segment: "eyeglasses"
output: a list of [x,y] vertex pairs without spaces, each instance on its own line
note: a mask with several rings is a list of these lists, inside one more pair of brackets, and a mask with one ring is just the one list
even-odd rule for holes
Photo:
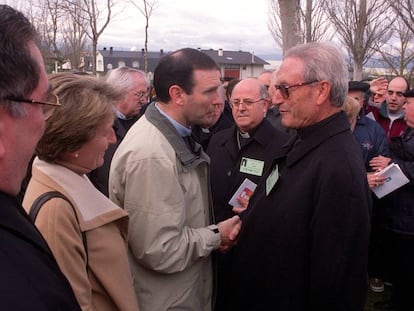
[[289,97],[289,90],[290,88],[303,86],[311,84],[318,82],[321,82],[318,80],[311,80],[313,81],[299,83],[297,84],[290,85],[280,84],[275,84],[275,88],[280,91],[281,94],[284,99],[290,98]]
[[137,96],[137,99],[140,100],[149,93],[147,92],[149,91],[142,92],[144,91],[139,91],[135,93],[135,96]]
[[249,108],[254,104],[263,100],[265,99],[261,98],[257,100],[248,99],[240,100],[239,99],[231,100],[230,103],[232,108],[239,108],[239,107],[242,103],[247,108]]
[[51,94],[54,101],[41,101],[30,99],[21,98],[7,97],[3,99],[15,102],[20,102],[25,103],[42,105],[42,110],[44,117],[45,121],[46,120],[53,114],[55,106],[56,107],[62,106],[61,105],[61,104],[58,96],[54,94]]

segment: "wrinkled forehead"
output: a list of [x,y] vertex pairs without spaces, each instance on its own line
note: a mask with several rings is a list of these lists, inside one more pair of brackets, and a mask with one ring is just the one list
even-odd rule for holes
[[284,59],[277,72],[276,75],[275,81],[281,83],[285,82],[289,83],[296,82],[303,79],[304,68],[304,64],[302,60],[298,58],[294,57],[289,57],[285,59]]

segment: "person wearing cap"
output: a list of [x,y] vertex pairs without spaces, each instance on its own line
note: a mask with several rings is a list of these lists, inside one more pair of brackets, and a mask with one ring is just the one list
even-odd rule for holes
[[[377,182],[370,166],[370,160],[375,157],[380,155],[385,156],[389,155],[388,145],[385,131],[378,123],[365,115],[363,107],[364,103],[364,94],[369,90],[370,86],[368,83],[359,81],[349,81],[348,86],[348,96],[353,98],[358,101],[360,108],[353,133],[361,149],[364,160],[367,173],[368,182],[370,186],[375,186]],[[371,231],[369,252],[368,271],[370,279],[369,287],[374,292],[384,292],[384,285],[383,281],[385,268],[384,263],[384,255],[382,249],[382,245],[383,235],[376,216],[376,211],[378,203],[378,199],[373,194],[373,211],[371,219]]]
[[388,148],[386,134],[382,127],[377,122],[365,116],[363,107],[364,101],[364,94],[370,87],[368,83],[359,81],[349,81],[348,86],[348,96],[349,96],[357,100],[360,105],[360,110],[353,133],[360,146],[367,171],[368,172],[373,171],[368,162],[374,157],[380,155],[388,156]]
[[384,228],[388,233],[390,242],[387,251],[392,255],[390,269],[391,269],[393,286],[392,293],[390,301],[380,302],[373,305],[379,310],[383,310],[410,311],[414,310],[414,304],[412,298],[414,291],[414,209],[414,101],[414,90],[410,90],[401,94],[407,99],[402,108],[405,113],[405,120],[407,127],[401,136],[391,138],[389,145],[390,151],[390,157],[380,157],[381,163],[385,166],[391,163],[398,164],[405,176],[409,179],[408,183],[381,199],[380,214]]

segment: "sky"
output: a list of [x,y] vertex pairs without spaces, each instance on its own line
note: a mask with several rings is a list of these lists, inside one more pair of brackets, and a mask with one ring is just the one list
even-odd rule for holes
[[[149,20],[148,51],[155,51],[170,51],[185,47],[208,49],[219,49],[236,51],[241,50],[260,56],[265,54],[267,59],[277,58],[281,54],[280,49],[274,41],[268,28],[268,14],[269,0],[157,0],[158,4],[154,9]],[[141,12],[126,0],[115,0],[117,4],[114,9],[115,15],[99,39],[97,48],[110,47],[126,50],[141,50],[144,46],[145,32],[144,34],[145,19]],[[0,3],[8,4],[19,9],[30,4],[27,0],[0,0]],[[142,0],[135,0],[135,2],[142,6]],[[107,2],[105,0],[97,0],[101,3]],[[30,0],[34,2],[41,0]]]
[[[268,29],[268,0],[158,0],[158,6],[154,9],[149,21],[149,37],[148,50],[153,51],[161,50],[169,51],[184,47],[207,49],[217,49],[253,52],[257,55],[275,55],[280,54],[280,49],[274,41]],[[141,50],[144,46],[144,33],[145,19],[138,9],[129,5],[112,20],[108,27],[102,35],[98,47],[109,47]],[[135,0],[140,4],[140,0]]]

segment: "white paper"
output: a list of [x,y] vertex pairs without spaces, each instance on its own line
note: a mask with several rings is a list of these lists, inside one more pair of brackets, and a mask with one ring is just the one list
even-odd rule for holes
[[250,198],[253,193],[255,190],[257,185],[253,182],[247,178],[246,178],[239,187],[232,197],[229,202],[230,205],[233,206],[239,207],[241,205],[238,202],[237,198],[240,197],[245,197]]
[[401,170],[398,165],[399,164],[392,163],[382,170],[376,174],[384,176],[386,178],[384,184],[376,187],[372,188],[372,190],[378,198],[381,198],[395,190],[408,183],[409,181],[408,179]]

